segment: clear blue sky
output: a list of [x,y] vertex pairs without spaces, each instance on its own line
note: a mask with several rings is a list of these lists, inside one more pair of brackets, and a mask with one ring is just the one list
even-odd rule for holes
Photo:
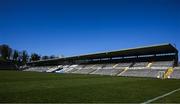
[[0,0],[0,44],[6,44],[10,45],[14,49],[22,50],[24,49],[28,51],[28,53],[36,52],[42,55],[59,55],[63,54],[66,56],[76,55],[89,53],[105,51],[116,50],[126,48],[163,43],[175,43],[178,49],[180,50],[180,0]]

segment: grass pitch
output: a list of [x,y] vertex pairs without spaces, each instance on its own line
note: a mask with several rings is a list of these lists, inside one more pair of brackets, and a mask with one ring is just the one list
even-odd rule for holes
[[[123,77],[92,75],[66,74],[44,73],[32,72],[10,71],[0,71],[0,103],[7,102],[21,102],[23,103],[28,102],[30,103],[37,102],[41,103],[44,102],[71,103],[92,103],[90,102],[97,103],[141,103],[158,96],[162,95],[178,88],[180,88],[180,80],[170,79],[165,80],[149,78],[143,78]],[[155,101],[157,103],[180,103],[180,92],[176,92],[176,93]]]

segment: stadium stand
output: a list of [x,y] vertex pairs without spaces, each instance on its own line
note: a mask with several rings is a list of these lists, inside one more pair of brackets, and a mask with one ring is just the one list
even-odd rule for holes
[[30,68],[23,70],[26,71],[32,71],[41,72],[45,72],[45,71],[50,69],[47,67],[28,67]]
[[132,66],[135,67],[145,67],[150,63],[148,62],[137,62]]
[[118,65],[114,64],[104,64],[103,70],[104,69],[112,69]]
[[151,66],[152,67],[172,67],[174,62],[172,61],[156,61],[158,62],[153,62]]
[[[90,74],[109,75],[116,76],[137,77],[142,77],[163,78],[180,78],[180,68],[175,66],[179,65],[178,64],[178,51],[173,45],[169,44],[163,44],[159,45],[150,46],[135,48],[116,51],[106,52],[91,54],[76,56],[62,58],[51,60],[41,61],[31,62],[27,64],[31,67],[28,69],[25,70],[27,71],[51,72],[64,73],[71,73],[86,74]],[[55,65],[56,63],[56,67],[52,68],[46,67],[47,63]],[[56,69],[60,69],[56,71],[55,72]]]
[[80,70],[84,67],[86,66],[84,65],[78,65],[71,70],[66,73],[74,73],[78,70]]
[[171,75],[170,74],[170,78],[180,79],[180,67],[175,67]]
[[161,71],[165,72],[166,70],[166,68],[162,69],[164,68],[158,69],[159,68],[154,69],[150,68],[142,67],[137,68],[133,67],[131,68],[130,68],[125,72],[122,74],[120,75],[123,76],[127,76],[142,77],[150,77],[157,78],[159,76],[159,72],[163,72]]
[[70,65],[66,65],[62,66],[62,69],[60,70],[54,71],[57,73],[64,73],[70,70],[71,70]]
[[48,69],[50,70],[46,70],[46,72],[54,72],[60,69],[62,69],[63,66],[61,65],[57,65],[59,66],[55,66]]
[[116,75],[124,70],[116,69],[99,69],[94,72],[90,74],[94,74],[107,75]]
[[42,72],[53,72],[59,69],[61,66],[60,65],[58,66],[42,66],[30,67],[22,71],[29,71]]
[[72,73],[86,74],[92,73],[94,71],[102,68],[103,65],[102,64],[100,65],[96,64],[98,65],[94,64],[90,64],[92,65],[86,65],[82,68]]
[[129,67],[134,63],[129,62],[131,63],[118,63],[116,67]]

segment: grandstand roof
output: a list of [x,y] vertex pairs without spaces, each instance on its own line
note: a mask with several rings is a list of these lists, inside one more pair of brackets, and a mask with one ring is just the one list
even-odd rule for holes
[[91,59],[102,58],[117,57],[124,57],[129,56],[144,55],[157,54],[172,53],[178,53],[178,51],[172,44],[168,43],[169,44],[164,44],[154,45],[141,47],[133,48],[124,49],[115,51],[102,52],[90,54],[81,55],[77,56],[74,56],[62,58],[53,59],[45,60],[43,61],[50,61],[61,60],[76,59]]
[[81,58],[97,58],[112,57],[118,57],[116,56],[120,57],[123,56],[121,57],[128,56],[143,55],[152,54],[165,53],[178,52],[178,51],[173,45],[169,44],[163,44],[159,45],[155,45],[142,47],[132,48],[125,49],[116,51],[103,52],[99,53],[89,54],[77,56],[69,57],[67,58],[78,58],[76,57]]

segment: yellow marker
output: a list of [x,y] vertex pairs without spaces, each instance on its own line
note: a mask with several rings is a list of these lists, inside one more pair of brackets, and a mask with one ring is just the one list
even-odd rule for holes
[[163,77],[164,79],[169,78],[172,73],[173,73],[173,68],[171,67],[169,67],[166,71]]
[[152,63],[151,61],[150,63],[147,63],[149,64],[145,67],[151,67]]
[[117,64],[116,64],[112,67],[114,68],[119,65]]
[[89,68],[92,68],[97,65],[93,65],[93,66]]
[[129,69],[129,67],[127,67],[123,70],[125,71],[123,71],[118,75],[121,75]]

